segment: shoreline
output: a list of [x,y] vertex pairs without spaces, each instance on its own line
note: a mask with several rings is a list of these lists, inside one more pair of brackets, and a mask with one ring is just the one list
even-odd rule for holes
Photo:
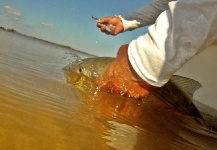
[[50,44],[58,46],[64,48],[74,51],[79,52],[77,53],[81,53],[83,54],[92,56],[96,57],[98,56],[88,53],[78,50],[75,49],[69,46],[60,44],[58,43],[56,43],[42,39],[28,35],[24,34],[19,32],[14,29],[8,28],[6,28],[2,26],[0,26],[0,30],[5,31],[10,33],[14,33],[18,35],[19,35],[32,39],[36,40]]

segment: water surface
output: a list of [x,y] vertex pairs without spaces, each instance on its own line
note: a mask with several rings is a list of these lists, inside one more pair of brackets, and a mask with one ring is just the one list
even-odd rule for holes
[[[66,72],[62,68],[67,65],[72,58],[70,53],[75,51],[52,44],[23,36],[14,33],[10,33],[0,30],[0,123],[0,149],[34,149],[58,150],[75,149],[92,149],[96,150],[111,149],[122,149],[126,150],[135,149],[158,149],[162,150],[177,149],[216,149],[217,139],[216,133],[211,131],[198,121],[190,117],[183,115],[154,97],[148,97],[146,101],[131,99],[117,95],[113,95],[103,92],[99,92],[94,96],[95,87],[91,80],[85,77]],[[83,58],[89,56],[82,53],[77,53]]]

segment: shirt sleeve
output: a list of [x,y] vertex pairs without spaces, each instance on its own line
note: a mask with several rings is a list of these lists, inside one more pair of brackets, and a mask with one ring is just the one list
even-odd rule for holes
[[185,63],[191,58],[203,50],[217,40],[217,0],[202,0],[198,1],[192,0],[180,0],[176,1],[169,2],[168,9],[162,12],[157,19],[155,23],[148,28],[148,33],[131,42],[128,49],[128,56],[131,64],[134,69],[140,77],[148,83],[154,86],[160,87],[167,83],[171,76]]
[[122,21],[124,26],[124,30],[132,30],[136,28],[146,26],[152,24],[156,21],[156,18],[161,14],[159,13],[163,12],[163,11],[168,9],[168,3],[173,0],[152,0],[151,3],[149,3],[145,5],[140,9],[132,13],[126,15],[118,16],[120,17]]

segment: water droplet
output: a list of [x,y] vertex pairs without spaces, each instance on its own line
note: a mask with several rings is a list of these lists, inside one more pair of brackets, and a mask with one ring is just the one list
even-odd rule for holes
[[95,98],[100,90],[100,88],[101,87],[97,86],[94,92],[94,96]]
[[75,58],[77,59],[73,62],[78,63],[79,63],[79,64],[83,62],[84,61],[80,58]]
[[65,54],[63,54],[61,59],[63,59],[70,63],[82,63],[83,60],[82,59],[78,54],[71,52],[65,52]]
[[93,71],[92,74],[94,78],[95,78],[99,77],[98,73],[95,71]]
[[125,93],[126,93],[128,89],[127,88],[126,84],[124,82],[122,86],[123,88]]
[[133,97],[136,99],[138,99],[140,97],[139,94],[137,94]]
[[126,92],[121,91],[120,94],[121,95],[123,96],[125,93]]

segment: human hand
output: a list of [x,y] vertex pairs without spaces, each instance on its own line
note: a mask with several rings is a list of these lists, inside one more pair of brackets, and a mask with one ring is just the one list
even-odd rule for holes
[[147,83],[137,75],[137,74],[132,67],[128,59],[128,55],[127,53],[128,49],[128,45],[125,45],[121,46],[117,54],[117,56],[114,60],[110,65],[104,74],[96,80],[96,84],[103,89],[116,93],[130,97],[141,98],[139,97],[144,97],[149,94],[149,93],[155,89],[155,87]]
[[[120,18],[118,17],[104,17],[100,19],[97,24],[97,27],[101,29],[101,31],[107,34],[116,35],[124,31],[124,27],[122,22]],[[112,31],[110,32],[106,31],[106,27],[107,27]]]

